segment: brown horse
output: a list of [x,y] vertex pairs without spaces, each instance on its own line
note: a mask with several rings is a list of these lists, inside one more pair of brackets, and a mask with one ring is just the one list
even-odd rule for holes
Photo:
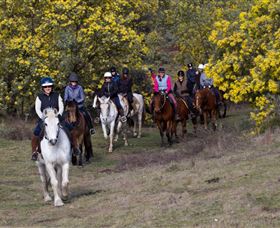
[[[224,98],[224,94],[225,92],[218,90],[220,98],[221,103],[222,104],[217,107],[217,109],[219,118],[225,118],[227,113],[228,103],[226,99]],[[223,113],[221,115],[221,109],[223,109]]]
[[216,130],[217,126],[216,119],[217,111],[217,107],[216,98],[213,92],[207,87],[200,90],[197,90],[195,94],[195,105],[196,109],[201,113],[199,114],[203,115],[205,129],[207,129],[208,122],[207,120],[208,116],[209,116],[212,122],[214,132]]
[[161,146],[165,145],[164,144],[164,140],[163,136],[165,131],[167,136],[169,145],[173,144],[172,143],[172,139],[173,133],[177,132],[176,131],[175,127],[175,115],[171,104],[167,96],[164,92],[160,92],[155,94],[153,99],[154,107],[154,119],[157,125],[160,132],[161,138]]
[[[182,136],[184,139],[184,135],[187,133],[186,124],[186,123],[189,118],[190,111],[188,106],[185,100],[181,97],[178,97],[176,98],[177,102],[177,111],[179,118],[179,120],[176,120],[176,126],[174,127],[175,131],[177,128],[178,123],[181,122],[182,126]],[[194,133],[196,133],[197,126],[196,122],[197,124],[196,118],[191,118],[194,130]],[[177,131],[176,130],[175,132],[175,137],[178,138],[177,133]]]
[[[78,158],[78,163],[81,167],[83,164],[83,156],[82,158],[83,150],[83,143],[85,147],[85,157],[87,162],[93,156],[91,138],[90,132],[83,114],[79,111],[77,104],[75,101],[67,101],[66,104],[66,112],[67,114],[65,120],[67,123],[73,126],[73,128],[71,131],[71,138],[73,149],[72,157],[72,161],[73,165],[77,165],[77,160]],[[75,155],[78,154],[78,156]]]

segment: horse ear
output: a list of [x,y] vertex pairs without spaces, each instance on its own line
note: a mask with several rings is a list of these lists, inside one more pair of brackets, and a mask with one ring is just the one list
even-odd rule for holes
[[106,103],[108,103],[110,99],[110,97],[109,96],[106,100],[105,99]]
[[98,97],[99,102],[102,103],[102,101],[100,97]]

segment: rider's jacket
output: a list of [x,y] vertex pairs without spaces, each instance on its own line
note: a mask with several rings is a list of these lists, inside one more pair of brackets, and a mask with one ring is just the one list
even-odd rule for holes
[[212,78],[208,78],[204,72],[202,72],[200,76],[200,84],[202,87],[206,87],[214,85],[213,84],[213,80]]
[[161,79],[160,76],[158,76],[155,78],[154,87],[154,92],[165,91],[167,93],[171,92],[171,79],[169,75],[164,75]]
[[47,108],[55,108],[57,109],[59,114],[62,115],[64,108],[63,102],[61,96],[56,92],[52,92],[48,95],[42,92],[43,93],[39,93],[35,101],[35,110],[40,119],[44,118],[43,117],[43,110]]
[[85,96],[84,91],[81,85],[77,85],[74,87],[70,85],[69,85],[67,86],[66,86],[64,94],[64,101],[70,101],[74,100],[78,103],[78,107],[80,108],[84,106],[84,104]]
[[118,83],[118,93],[131,93],[132,91],[132,79],[130,78],[121,78]]
[[112,81],[110,82],[104,82],[104,85],[103,83],[101,90],[101,94],[99,95],[108,97],[112,98],[116,97],[118,92],[118,87],[117,83],[116,83]]
[[187,73],[186,71],[187,79],[187,89],[189,94],[192,94],[193,92],[194,86],[196,82],[195,77],[196,79],[196,73],[195,69],[188,69]]
[[186,80],[184,80],[181,82],[178,80],[177,80],[174,85],[173,90],[173,91],[177,96],[184,97],[187,95],[188,95],[187,85]]

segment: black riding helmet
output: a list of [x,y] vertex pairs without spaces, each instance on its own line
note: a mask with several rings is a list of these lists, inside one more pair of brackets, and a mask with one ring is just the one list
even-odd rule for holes
[[125,67],[125,69],[124,67],[122,72],[123,74],[127,74],[128,76],[129,72],[129,69]]
[[72,82],[78,82],[78,76],[75,72],[71,72],[69,77],[69,81]]
[[177,74],[179,78],[181,76],[184,77],[185,75],[184,71],[180,70],[180,72],[179,70]]
[[161,73],[165,73],[165,69],[162,67],[160,67],[158,71],[159,73],[163,72]]
[[116,67],[112,66],[114,67],[111,67],[110,71],[112,72],[110,73],[116,72]]

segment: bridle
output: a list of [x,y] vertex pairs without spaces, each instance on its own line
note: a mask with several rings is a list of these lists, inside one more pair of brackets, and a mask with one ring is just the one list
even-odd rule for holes
[[[50,141],[50,140],[47,134],[46,129],[46,125],[44,125],[44,137],[49,143]],[[59,126],[57,130],[56,138],[55,138],[57,141],[60,131],[60,130],[62,127],[59,122]],[[47,117],[44,118],[44,122],[45,124],[45,120]]]
[[162,105],[160,106],[159,111],[160,112],[162,110],[166,103],[167,97],[166,99],[166,95],[164,91],[159,91],[161,92],[157,95],[162,96],[164,96],[164,101]]

